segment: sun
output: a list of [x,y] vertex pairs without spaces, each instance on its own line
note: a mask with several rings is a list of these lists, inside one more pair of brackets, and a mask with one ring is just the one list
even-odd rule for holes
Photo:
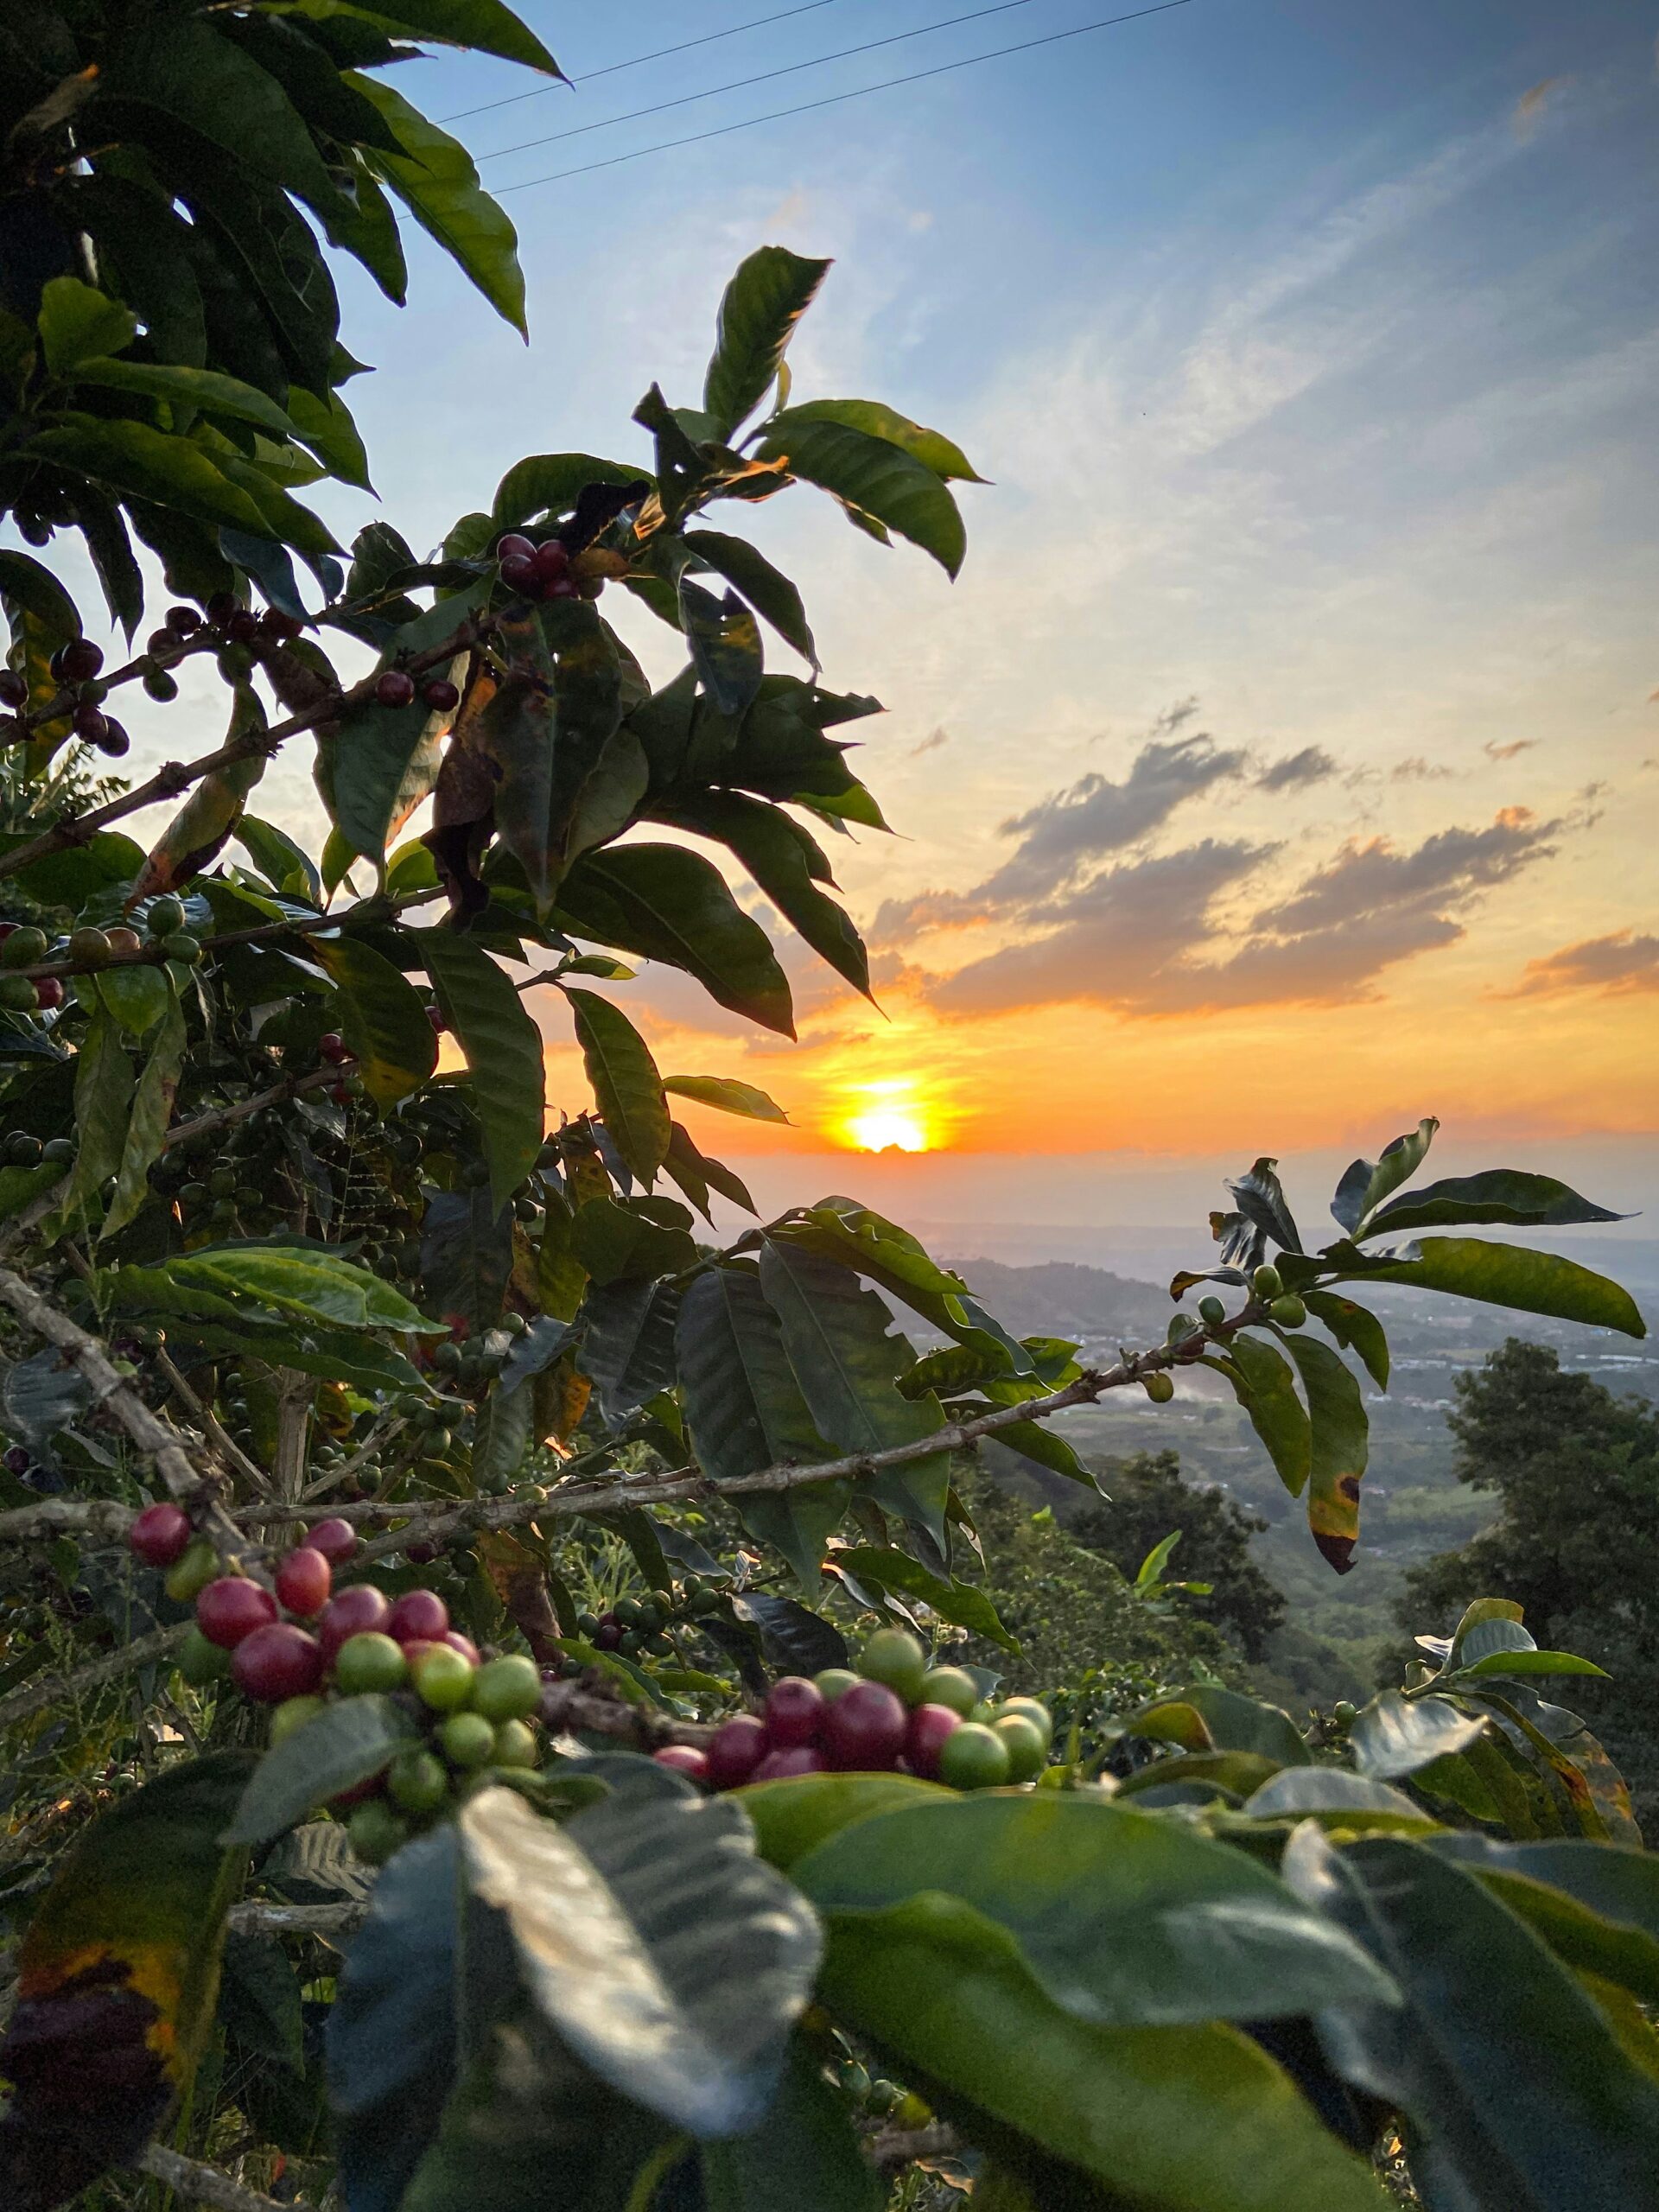
[[893,1149],[905,1153],[923,1153],[931,1148],[927,1131],[915,1112],[885,1106],[853,1116],[846,1125],[848,1137],[857,1148],[874,1154]]

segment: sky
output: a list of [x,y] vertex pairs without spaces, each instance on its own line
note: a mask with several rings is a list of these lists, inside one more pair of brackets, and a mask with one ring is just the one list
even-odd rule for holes
[[[1216,1202],[1215,1173],[1262,1153],[1336,1166],[1436,1113],[1449,1166],[1553,1166],[1615,1205],[1659,1203],[1659,266],[1652,210],[1659,176],[1658,7],[1630,0],[1207,0],[637,160],[635,149],[1096,21],[1105,0],[1031,0],[824,66],[792,67],[967,12],[965,0],[836,0],[638,68],[617,62],[777,11],[765,0],[641,0],[626,9],[523,7],[577,84],[465,117],[454,130],[483,161],[520,230],[532,334],[527,349],[418,238],[407,311],[345,274],[346,336],[376,372],[350,388],[382,496],[314,494],[342,537],[379,511],[423,548],[524,454],[576,449],[646,460],[630,410],[650,381],[695,405],[721,288],[741,256],[769,241],[836,263],[791,350],[795,397],[874,397],[953,435],[988,483],[960,487],[970,550],[956,583],[914,549],[876,547],[809,488],[713,518],[747,534],[802,584],[830,685],[884,701],[855,760],[893,830],[835,842],[836,874],[872,950],[877,1007],[787,942],[799,1042],[759,1033],[660,969],[618,989],[669,1072],[728,1073],[763,1085],[791,1115],[788,1131],[692,1115],[701,1142],[752,1166],[768,1205],[849,1187],[938,1219],[1173,1220]],[[506,65],[442,59],[408,70],[402,87],[439,118],[537,88]],[[271,772],[259,810],[315,836],[319,816],[298,756]],[[671,633],[614,592],[603,603],[660,681],[679,664]],[[563,1006],[542,1005],[554,1104],[588,1103]],[[178,707],[144,723],[143,749],[179,746]],[[707,99],[690,97],[772,69],[793,73]],[[857,1141],[926,1149],[858,1160]]]

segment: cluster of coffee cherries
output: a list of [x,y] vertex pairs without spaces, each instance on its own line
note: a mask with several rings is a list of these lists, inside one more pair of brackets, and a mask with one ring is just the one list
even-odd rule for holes
[[[97,681],[105,659],[101,649],[89,639],[75,639],[59,647],[51,658],[48,672],[61,690],[73,690],[77,696],[68,715],[74,735],[111,759],[127,753],[131,741],[123,725],[102,710],[102,693]],[[25,677],[10,667],[0,669],[0,707],[11,710],[13,718],[0,725],[0,744],[20,741],[29,735],[29,724],[22,711],[28,706],[30,688]]]
[[519,533],[507,533],[498,541],[496,550],[500,582],[518,597],[536,601],[598,595],[595,589],[571,573],[571,553],[559,537],[551,537],[538,543]]
[[180,1656],[180,1671],[197,1688],[228,1678],[252,1701],[273,1707],[270,1741],[276,1746],[321,1713],[332,1698],[399,1694],[424,1724],[423,1738],[394,1757],[384,1770],[334,1801],[334,1809],[347,1817],[352,1848],[368,1863],[381,1864],[413,1833],[443,1816],[467,1781],[486,1769],[524,1769],[537,1764],[539,1742],[531,1726],[542,1698],[542,1676],[532,1659],[511,1653],[485,1662],[472,1641],[452,1627],[446,1605],[435,1592],[417,1587],[394,1599],[367,1582],[333,1590],[334,1569],[355,1556],[359,1539],[345,1520],[325,1519],[276,1564],[271,1590],[245,1576],[220,1573],[219,1559],[176,1505],[162,1502],[143,1510],[129,1529],[129,1547],[146,1564],[168,1569],[168,1595],[194,1601],[196,1619]]
[[21,971],[58,959],[77,971],[93,971],[149,951],[153,957],[193,965],[201,957],[199,940],[183,928],[185,915],[181,902],[171,896],[153,900],[143,918],[148,940],[134,929],[122,925],[106,930],[85,924],[54,941],[37,925],[0,922],[0,1010],[18,1014],[54,1011],[62,1005],[65,995],[62,979],[56,976],[30,977]]
[[272,607],[257,614],[226,590],[213,594],[206,602],[206,615],[185,603],[169,607],[160,627],[145,641],[149,666],[143,676],[143,689],[150,698],[165,704],[178,697],[178,685],[169,669],[188,651],[240,646],[255,656],[277,648],[301,633],[305,626],[300,617]]
[[830,1668],[813,1678],[785,1677],[772,1684],[761,1714],[737,1714],[717,1727],[706,1749],[670,1744],[653,1754],[658,1762],[717,1790],[830,1771],[900,1771],[968,1790],[1031,1782],[1044,1770],[1052,1738],[1052,1719],[1040,1701],[1020,1697],[998,1706],[984,1700],[971,1674],[950,1665],[931,1666],[921,1642],[905,1629],[881,1629],[869,1637],[855,1671]]
[[[1280,1270],[1268,1262],[1255,1268],[1249,1282],[1252,1296],[1268,1304],[1268,1318],[1282,1328],[1300,1328],[1306,1321],[1306,1306],[1300,1295],[1287,1292]],[[1222,1300],[1211,1294],[1200,1300],[1198,1309],[1200,1319],[1210,1327],[1218,1326],[1228,1319]]]
[[665,1631],[677,1622],[701,1619],[720,1609],[723,1586],[692,1573],[679,1586],[652,1590],[641,1598],[625,1596],[603,1612],[583,1611],[576,1619],[577,1634],[601,1652],[671,1656],[675,1649]]
[[[401,666],[383,671],[375,684],[375,696],[379,706],[399,710],[414,703],[418,693],[416,677]],[[451,714],[460,703],[460,691],[447,677],[431,677],[417,686],[422,703],[433,713]]]

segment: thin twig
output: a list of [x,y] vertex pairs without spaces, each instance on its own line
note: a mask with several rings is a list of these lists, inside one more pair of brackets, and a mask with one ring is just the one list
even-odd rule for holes
[[[288,738],[341,718],[373,701],[378,674],[372,673],[343,694],[332,694],[311,707],[266,728],[248,731],[190,764],[167,762],[149,779],[89,813],[66,819],[0,857],[0,877],[10,875],[49,855],[87,842],[92,836],[158,801],[176,798],[207,775],[249,759],[273,755]],[[489,619],[468,617],[446,643],[410,658],[403,665],[412,677],[449,661],[491,626]]]
[[367,1900],[330,1905],[289,1905],[256,1900],[232,1906],[228,1917],[231,1929],[244,1933],[273,1935],[315,1936],[326,1940],[352,1933],[365,1917],[370,1908]]
[[0,1700],[0,1732],[49,1706],[74,1700],[83,1692],[96,1688],[153,1660],[164,1659],[183,1643],[189,1632],[189,1623],[156,1630],[121,1647],[117,1652],[64,1675],[57,1675],[18,1691]]
[[308,2209],[296,2200],[283,2202],[241,2184],[215,2167],[186,2157],[162,2145],[152,2143],[132,2162],[137,2169],[158,2179],[186,2200],[215,2208],[215,2212],[308,2212]]
[[203,1400],[176,1366],[164,1347],[157,1347],[156,1358],[163,1376],[190,1413],[200,1423],[210,1442],[221,1458],[251,1483],[258,1495],[270,1496],[270,1478],[240,1447],[219,1421],[209,1404]]
[[199,1523],[225,1556],[236,1560],[246,1550],[245,1540],[216,1501],[213,1486],[194,1465],[176,1433],[145,1402],[115,1369],[100,1341],[55,1307],[18,1274],[0,1266],[0,1301],[10,1306],[29,1326],[67,1355],[92,1389],[94,1402],[120,1424],[138,1450],[153,1463],[172,1497],[193,1509]]
[[947,2156],[961,2149],[959,2139],[949,2125],[937,2121],[916,2129],[886,2128],[880,2133],[870,2145],[871,2156],[880,2171],[890,2174],[918,2159]]

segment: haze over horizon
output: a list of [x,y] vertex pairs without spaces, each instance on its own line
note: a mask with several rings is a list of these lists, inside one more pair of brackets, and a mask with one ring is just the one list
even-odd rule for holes
[[[843,1188],[940,1220],[1197,1219],[1257,1152],[1341,1164],[1434,1112],[1446,1126],[1434,1164],[1549,1166],[1611,1206],[1659,1204],[1659,914],[1651,863],[1659,814],[1658,502],[1659,312],[1649,238],[1659,164],[1653,9],[1610,1],[1360,7],[1194,0],[1167,13],[820,111],[510,194],[531,288],[528,352],[416,235],[407,312],[343,276],[346,336],[378,373],[350,387],[391,518],[416,546],[433,543],[525,452],[645,453],[627,413],[650,380],[694,403],[721,285],[744,252],[772,241],[837,264],[791,353],[797,397],[868,394],[955,435],[990,485],[962,486],[969,557],[957,585],[909,547],[884,553],[812,493],[723,513],[802,584],[830,685],[883,698],[860,761],[897,835],[837,844],[833,858],[874,957],[878,1012],[789,939],[801,1043],[757,1033],[660,969],[621,990],[666,1071],[739,1075],[780,1098],[792,1131],[693,1114],[700,1142],[751,1167],[768,1204]],[[943,9],[831,0],[741,38],[458,123],[478,154],[561,131],[586,134],[485,162],[495,188],[1094,19],[1084,0],[1050,0],[664,114],[658,104],[940,20]],[[747,18],[741,0],[644,1],[626,14],[526,8],[572,76]],[[442,60],[413,67],[410,90],[440,116],[535,88],[501,64]],[[298,755],[272,771],[256,807],[315,838],[321,816]],[[543,993],[552,1102],[587,1102],[563,1006]],[[660,680],[678,664],[670,633],[613,593],[604,605]],[[926,1147],[925,1157],[846,1155],[853,1123]],[[355,493],[316,494],[343,539],[378,511]],[[136,725],[145,759],[179,741],[159,709]]]

